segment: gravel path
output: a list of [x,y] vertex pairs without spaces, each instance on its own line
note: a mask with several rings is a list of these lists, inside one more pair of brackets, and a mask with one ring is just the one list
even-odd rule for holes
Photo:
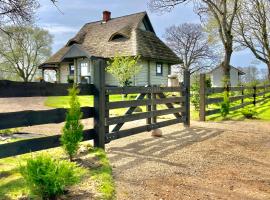
[[257,200],[270,199],[270,122],[254,121],[237,122],[228,121],[219,123],[208,123],[192,122],[191,128],[184,129],[182,125],[176,125],[161,129],[165,135],[161,138],[152,138],[149,133],[144,133],[114,141],[109,144],[107,149],[112,165],[117,188],[117,199],[123,200],[130,199],[149,199],[154,200],[169,199],[173,200],[178,199],[214,199]]

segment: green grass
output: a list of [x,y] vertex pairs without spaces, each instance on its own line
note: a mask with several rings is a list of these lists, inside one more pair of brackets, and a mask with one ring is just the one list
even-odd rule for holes
[[[252,104],[245,107],[245,108],[249,108],[254,109],[257,113],[257,115],[255,117],[255,119],[264,120],[270,120],[270,97],[263,102],[260,103],[255,106]],[[239,109],[235,111],[230,111],[230,112],[226,118],[223,118],[219,113],[211,115],[206,118],[206,120],[211,121],[233,120],[245,120],[245,118],[242,113],[242,109]],[[191,110],[191,119],[196,120],[200,119],[199,118],[199,112],[194,110]],[[211,104],[207,109],[207,110],[220,108],[219,104]],[[236,102],[230,104],[231,107],[236,106],[241,104],[241,101],[236,101]],[[250,99],[245,99],[245,102],[252,101],[252,98],[248,98]]]
[[[24,196],[28,196],[35,200],[39,200],[39,198],[30,194],[30,190],[28,189],[24,180],[19,172],[19,166],[25,164],[25,159],[30,156],[38,154],[44,152],[44,150],[38,153],[26,154],[21,156],[5,158],[6,159],[0,159],[0,200],[14,199],[18,199],[20,197]],[[86,170],[88,175],[91,177],[92,181],[97,182],[97,191],[99,191],[103,199],[113,199],[115,191],[114,184],[112,176],[112,170],[107,157],[105,153],[102,149],[94,149],[90,151],[90,154],[98,158],[99,160],[100,166],[96,168]],[[57,148],[45,151],[50,154],[55,158],[61,158],[59,159],[67,158],[62,149],[60,148]]]

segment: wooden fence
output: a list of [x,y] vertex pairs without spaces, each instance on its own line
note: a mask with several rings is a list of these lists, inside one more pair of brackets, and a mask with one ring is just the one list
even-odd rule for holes
[[[188,127],[190,123],[190,106],[189,102],[190,88],[190,76],[188,71],[185,72],[184,82],[178,87],[159,87],[155,86],[141,87],[105,87],[105,64],[103,60],[99,59],[94,61],[94,84],[86,84],[79,85],[80,95],[94,95],[94,107],[82,107],[83,119],[94,118],[94,128],[83,131],[83,140],[94,140],[94,145],[98,147],[105,148],[105,144],[113,140],[146,131],[182,122]],[[59,123],[65,121],[66,109],[60,108],[51,110],[33,111],[34,110],[6,113],[0,113],[0,130],[4,129],[27,126],[55,123]],[[68,89],[73,85],[67,84],[35,83],[26,83],[7,81],[0,81],[0,98],[19,97],[54,96],[66,96]],[[0,145],[0,158],[3,158],[56,147],[60,146],[59,135],[29,139]],[[138,94],[136,100],[112,102],[109,101],[109,96],[115,94]],[[146,119],[146,125],[138,127],[121,130],[124,123],[140,119]],[[110,117],[109,113],[111,109],[128,108],[123,116]],[[157,116],[165,115],[174,113],[175,119],[165,121],[157,122]],[[140,113],[133,113],[138,106],[146,106],[148,111]],[[173,92],[181,94],[175,97],[166,97],[165,92]],[[168,109],[157,110],[157,104],[165,104]],[[174,103],[181,104],[181,107],[174,107]],[[115,125],[112,130],[108,129],[111,125]]]
[[231,107],[230,106],[230,111],[234,111],[245,107],[246,106],[253,104],[254,106],[259,103],[266,100],[266,99],[270,97],[266,95],[270,93],[270,84],[268,85],[258,86],[254,86],[246,87],[248,86],[230,87],[225,88],[223,87],[217,87],[207,88],[206,85],[206,78],[205,74],[201,74],[200,77],[200,110],[199,115],[200,121],[205,121],[206,117],[217,113],[220,113],[220,108],[217,108],[208,110],[209,105],[215,104],[219,104],[224,101],[224,99],[223,95],[214,95],[216,94],[220,94],[226,91],[227,91],[229,96],[228,96],[230,103],[240,102],[238,104]]

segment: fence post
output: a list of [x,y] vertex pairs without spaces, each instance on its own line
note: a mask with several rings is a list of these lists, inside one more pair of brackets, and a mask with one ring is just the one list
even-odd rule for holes
[[[151,93],[151,98],[153,103],[154,102],[157,96],[157,94],[155,93]],[[151,109],[152,111],[156,111],[157,109],[157,104],[152,104],[152,108]],[[157,122],[157,117],[155,116],[153,117],[152,118],[152,124],[158,123]],[[158,86],[153,86],[156,87]]]
[[253,97],[253,103],[255,107],[256,105],[256,86],[254,86],[253,89],[254,90]]
[[96,134],[96,136],[94,140],[94,146],[96,147],[105,148],[105,130],[106,132],[105,123],[105,118],[106,114],[105,103],[106,99],[105,94],[105,61],[101,59],[96,59],[98,60],[94,60],[93,64],[94,68],[94,84],[95,88],[94,101],[94,107],[95,111],[94,118],[94,127]]
[[[242,85],[241,95],[244,96],[244,85]],[[244,97],[242,97],[241,102],[242,106],[244,103]]]
[[[147,105],[146,108],[147,112],[151,112],[151,108],[152,106],[151,105]],[[151,118],[147,118],[146,120],[146,124],[150,125],[151,123]],[[150,100],[151,100],[151,93],[148,93],[147,95],[147,99]],[[149,86],[150,85],[146,86],[149,87]]]
[[205,121],[206,103],[206,82],[205,84],[206,75],[204,74],[200,74],[200,92],[199,90],[200,96],[200,108],[199,115],[200,121]]
[[184,91],[183,92],[185,100],[184,102],[185,108],[185,113],[186,117],[184,121],[184,125],[187,127],[191,126],[190,125],[190,74],[189,70],[185,70],[184,73],[184,78],[183,83],[184,89],[183,87]]

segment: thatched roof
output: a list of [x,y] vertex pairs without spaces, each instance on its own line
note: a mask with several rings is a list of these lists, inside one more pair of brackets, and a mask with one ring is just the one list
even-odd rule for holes
[[[163,43],[156,35],[146,12],[143,12],[116,18],[113,18],[106,22],[101,21],[93,22],[85,24],[77,34],[73,38],[68,41],[66,45],[49,58],[43,65],[56,64],[62,62],[71,47],[75,45],[81,49],[83,49],[87,55],[98,57],[109,58],[113,57],[117,54],[125,56],[135,56],[139,55],[143,58],[145,58],[167,62],[173,64],[181,63],[181,61],[172,50]],[[139,25],[147,23],[148,30],[142,30]]]

